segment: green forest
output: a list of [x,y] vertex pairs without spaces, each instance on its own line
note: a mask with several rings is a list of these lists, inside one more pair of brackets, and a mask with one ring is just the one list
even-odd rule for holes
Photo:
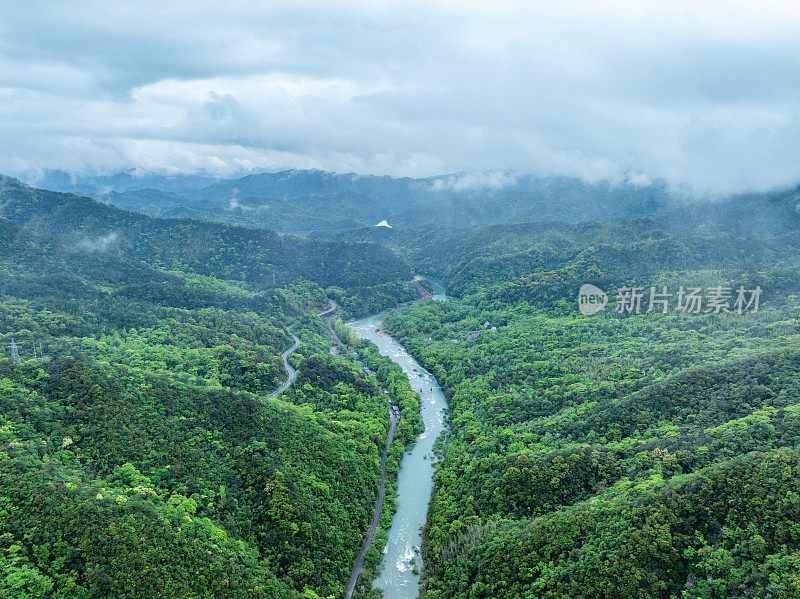
[[[400,366],[349,331],[344,322],[402,304],[404,310],[388,312],[382,326],[433,374],[449,400],[449,431],[438,440],[433,490],[421,546],[421,593],[426,599],[798,597],[800,590],[800,218],[794,208],[796,192],[741,196],[711,204],[665,207],[646,218],[504,224],[350,230],[315,239],[183,218],[165,219],[129,212],[81,196],[36,189],[4,177],[0,183],[0,524],[0,598],[189,597],[340,598],[373,516],[392,403],[402,415],[387,455],[387,500],[354,597],[372,599],[397,495],[401,457],[423,431],[419,399]],[[678,288],[731,289],[726,310],[678,310]],[[591,317],[578,311],[577,290],[586,282],[608,292],[609,306]],[[416,273],[435,275],[446,284],[451,301],[425,301],[431,289]],[[292,346],[294,333],[302,342],[287,358],[298,374],[284,394],[272,394],[288,377],[280,355]],[[641,310],[619,310],[618,289],[642,288]],[[735,309],[735,289],[763,290],[757,309]],[[649,288],[672,290],[668,306],[648,311]],[[341,309],[329,322],[320,315],[332,299]]]
[[[0,361],[0,597],[339,597],[373,514],[391,400],[380,390],[387,386],[403,407],[403,424],[395,434],[387,472],[392,483],[405,448],[421,430],[418,400],[399,368],[367,346],[359,350],[376,375],[366,376],[353,360],[332,357],[325,322],[315,315],[334,296],[342,302],[345,316],[373,312],[415,297],[405,264],[384,249],[363,244],[321,242],[193,221],[163,221],[110,208],[90,199],[29,188],[9,179],[2,182],[2,259],[0,275],[3,356]],[[291,357],[299,375],[288,391],[275,400],[268,397],[287,377],[279,355],[293,343],[284,327],[291,324],[304,342]],[[388,528],[391,509],[386,509],[383,526]]]
[[[644,221],[500,226],[454,236],[419,252],[431,270],[444,278],[457,300],[415,305],[386,317],[385,326],[434,375],[448,396],[452,427],[440,456],[423,545],[425,598],[612,597],[797,597],[800,592],[800,529],[798,525],[800,310],[797,217],[785,209],[792,196],[772,196],[751,207],[745,201]],[[577,312],[580,283],[592,283],[607,291],[626,286],[764,287],[759,311],[689,313],[670,310],[635,313],[607,310],[591,317]]]
[[77,0],[0,0],[0,599],[800,599],[800,3],[783,0],[410,0]]

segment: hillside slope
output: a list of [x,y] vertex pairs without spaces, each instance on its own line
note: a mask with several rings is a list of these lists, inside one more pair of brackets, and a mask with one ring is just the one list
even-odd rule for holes
[[[380,478],[380,460],[389,424],[386,380],[367,379],[357,367],[331,356],[323,339],[328,327],[315,315],[327,303],[326,290],[353,303],[361,297],[335,285],[362,284],[387,291],[371,300],[395,303],[391,290],[414,294],[402,281],[409,269],[386,250],[363,244],[322,243],[211,223],[159,220],[106,206],[88,198],[33,189],[6,178],[0,182],[0,345],[0,595],[33,597],[178,596],[292,598],[339,597],[371,520]],[[406,423],[395,435],[388,466],[393,477],[404,446],[418,433],[417,398],[395,371],[391,388],[401,391]],[[276,401],[268,397],[286,377],[279,354],[292,343],[284,327],[293,321],[304,342],[293,356],[300,380]]]
[[[461,300],[415,305],[387,317],[386,330],[405,345],[446,390],[451,414],[451,430],[441,452],[423,545],[425,598],[610,597],[794,597],[800,590],[800,538],[796,530],[800,432],[800,354],[800,247],[793,191],[771,197],[738,198],[740,203],[670,214],[669,219],[568,224],[501,225],[462,234],[419,251],[449,284]],[[748,309],[708,310],[709,288],[763,289],[758,310]],[[577,289],[589,281],[609,293],[609,307],[592,317],[578,312]],[[679,287],[700,287],[703,305],[698,312],[676,310]],[[618,311],[617,289],[628,286],[642,288],[641,310]],[[648,311],[649,289],[667,286],[668,308]]]

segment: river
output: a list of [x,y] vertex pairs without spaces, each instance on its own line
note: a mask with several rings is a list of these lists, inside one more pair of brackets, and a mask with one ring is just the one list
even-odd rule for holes
[[[414,360],[399,343],[377,331],[385,316],[386,312],[356,321],[348,325],[356,334],[375,343],[381,354],[389,357],[403,368],[408,376],[412,387],[421,396],[421,413],[425,427],[412,450],[403,456],[397,482],[398,495],[396,503],[397,511],[393,517],[381,566],[381,573],[373,585],[384,590],[383,599],[416,599],[419,594],[419,574],[414,574],[412,560],[422,570],[422,561],[419,552],[422,529],[426,519],[428,506],[432,494],[434,469],[432,448],[436,439],[445,428],[446,399],[434,377]],[[432,300],[447,300],[444,288],[438,281],[429,279],[434,289]]]

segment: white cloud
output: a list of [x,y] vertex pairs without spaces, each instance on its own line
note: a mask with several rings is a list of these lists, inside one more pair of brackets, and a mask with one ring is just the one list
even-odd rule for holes
[[113,231],[105,235],[94,238],[89,238],[87,237],[80,240],[76,245],[76,250],[92,253],[103,253],[109,250],[117,243],[119,236],[117,232]]
[[135,167],[165,172],[206,171],[217,174],[290,167],[420,176],[451,172],[483,173],[455,179],[452,185],[494,185],[486,173],[508,172],[646,181],[661,177],[700,190],[762,189],[800,181],[800,149],[796,142],[800,119],[800,83],[790,75],[800,67],[800,6],[774,1],[729,1],[645,3],[628,0],[578,0],[566,3],[508,1],[316,2],[139,2],[134,10],[119,3],[88,1],[78,5],[41,1],[6,5],[0,17],[0,171],[15,173],[48,167],[97,171]]
[[517,181],[516,177],[509,173],[500,171],[491,171],[482,173],[469,173],[457,175],[451,175],[443,178],[439,178],[434,181],[432,185],[433,190],[438,191],[449,189],[458,192],[466,190],[500,189],[513,184]]

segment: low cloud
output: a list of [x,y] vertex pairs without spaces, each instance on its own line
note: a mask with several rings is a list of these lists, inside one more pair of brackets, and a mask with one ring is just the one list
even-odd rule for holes
[[638,187],[646,187],[652,185],[653,183],[652,179],[648,175],[644,173],[629,173],[625,178],[625,182],[631,185]]
[[501,189],[517,183],[517,178],[509,173],[494,171],[494,172],[453,175],[437,179],[433,183],[431,188],[435,191],[450,190],[458,192],[470,190]]
[[119,238],[118,232],[113,231],[105,235],[99,237],[89,238],[85,238],[79,241],[76,245],[76,250],[89,253],[104,253],[110,250],[116,246]]

